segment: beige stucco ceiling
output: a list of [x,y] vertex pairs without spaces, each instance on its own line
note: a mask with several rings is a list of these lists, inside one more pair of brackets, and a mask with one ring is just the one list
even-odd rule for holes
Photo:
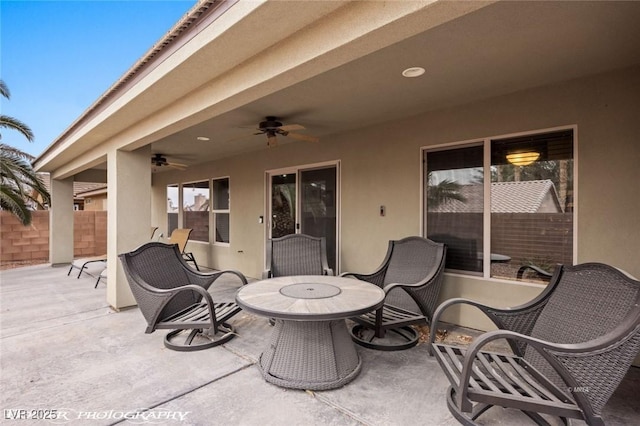
[[[173,68],[135,97],[122,98],[122,104],[106,119],[77,139],[77,156],[89,146],[109,140],[131,140],[130,149],[152,143],[152,152],[164,154],[179,163],[194,164],[251,150],[266,149],[266,137],[250,135],[266,114],[281,117],[285,124],[296,123],[306,127],[305,133],[329,140],[331,135],[361,127],[588,75],[640,64],[640,2],[536,2],[440,2],[436,3],[398,2],[405,8],[384,23],[385,8],[401,7],[394,2],[374,2],[377,6],[336,2],[314,2],[314,7],[297,7],[279,2],[254,7],[247,18],[232,25],[213,42]],[[408,79],[401,76],[402,70],[412,66],[423,66],[427,72],[419,78]],[[276,28],[284,15],[298,23],[282,33]],[[261,45],[259,54],[246,46],[254,42]],[[62,166],[53,157],[47,163],[52,168]],[[328,36],[325,50],[320,42],[323,33]],[[363,29],[344,27],[349,20]],[[164,114],[164,126],[153,124]],[[97,152],[93,164],[105,160]],[[196,136],[208,136],[210,141],[197,141]],[[153,111],[152,117],[144,117],[144,110]],[[283,66],[286,57],[294,66]],[[259,80],[260,69],[268,76]],[[148,131],[141,130],[148,119]],[[210,71],[213,62],[219,69]]]
[[[303,132],[325,138],[346,130],[495,96],[640,63],[640,4],[630,2],[614,4],[595,2],[580,4],[561,2],[511,2],[495,4],[341,66],[162,139],[151,146],[153,151],[175,156],[183,162],[194,162],[198,159],[234,154],[246,150],[264,148],[267,139],[262,136],[241,137],[250,134],[265,115],[281,116],[284,122],[302,124],[308,129]],[[411,79],[401,77],[401,72],[409,66],[423,66],[427,71],[422,77]],[[207,142],[196,141],[198,135],[212,138]]]

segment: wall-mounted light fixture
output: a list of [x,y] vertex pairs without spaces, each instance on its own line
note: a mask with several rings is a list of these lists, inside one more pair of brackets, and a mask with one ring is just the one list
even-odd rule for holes
[[507,161],[512,164],[518,166],[524,166],[529,165],[536,161],[540,157],[540,153],[532,151],[530,152],[525,152],[511,153],[506,155]]

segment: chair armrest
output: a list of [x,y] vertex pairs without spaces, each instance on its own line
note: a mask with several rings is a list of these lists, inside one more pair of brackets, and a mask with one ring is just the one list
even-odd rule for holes
[[428,352],[430,356],[434,355],[432,347],[436,337],[437,331],[437,327],[441,317],[445,310],[454,305],[459,304],[467,304],[476,307],[486,314],[489,318],[493,320],[490,310],[496,310],[484,304],[469,299],[461,298],[453,298],[447,300],[439,305],[435,311],[432,319],[428,347]]
[[199,285],[206,289],[218,278],[218,272],[202,272],[194,270],[186,265],[183,265],[183,269],[187,275],[190,283],[193,284]]
[[[582,406],[588,398],[580,389],[590,389],[590,380],[597,386],[599,380],[598,376],[607,376],[609,372],[602,371],[608,367],[614,370],[626,371],[637,354],[640,342],[637,338],[640,332],[640,325],[637,318],[628,318],[615,329],[604,335],[589,341],[572,344],[560,344],[542,340],[511,331],[505,330],[497,330],[485,333],[474,340],[465,353],[463,358],[458,392],[456,392],[456,404],[460,407],[467,398],[466,394],[472,374],[474,360],[478,352],[489,342],[500,339],[515,340],[533,349],[543,357],[567,385],[568,389],[559,389],[563,392],[570,392]],[[620,368],[615,364],[626,364],[626,368]],[[574,374],[574,371],[583,374]]]
[[[457,407],[469,406],[470,402],[467,392],[472,379],[473,371],[476,366],[474,362],[477,355],[485,345],[492,341],[501,339],[516,340],[522,343],[530,345],[536,349],[544,358],[548,360],[553,368],[558,371],[556,360],[551,358],[543,348],[551,348],[556,350],[569,345],[560,345],[547,342],[511,331],[505,330],[495,330],[481,335],[472,342],[464,353],[464,358],[462,359],[457,391],[454,400]],[[429,348],[432,349],[434,345],[432,343]],[[559,372],[563,378],[565,377]]]
[[207,289],[197,284],[189,284],[171,289],[154,289],[154,293],[162,298],[162,302],[154,314],[153,322],[154,325],[158,317],[166,305],[168,303],[178,294],[182,292],[189,291],[195,292],[200,294],[206,302],[208,307],[209,313],[212,319],[212,322],[215,323],[215,306],[211,295],[207,290]]
[[440,269],[432,270],[428,277],[416,283],[392,283],[386,284],[383,289],[387,295],[392,289],[397,287],[406,288],[418,288],[430,284],[436,277],[440,271]]
[[243,285],[247,284],[246,276],[240,272],[236,270],[228,270],[209,272],[203,272],[195,271],[190,268],[184,268],[188,276],[190,281],[194,284],[200,285],[206,289],[207,288],[222,275],[226,273],[230,273],[236,275],[241,280]]
[[357,279],[371,283],[382,287],[383,283],[384,275],[384,271],[377,271],[371,274],[362,274],[358,273],[346,272],[340,274],[340,277],[347,277],[351,276]]
[[[505,330],[510,330],[525,335],[529,335],[540,313],[546,305],[551,288],[547,288],[542,293],[532,300],[518,306],[505,308],[499,308],[493,307],[471,300],[463,298],[456,298],[450,299],[442,303],[436,310],[433,315],[432,326],[433,330],[437,330],[437,325],[441,315],[447,308],[455,304],[459,304],[464,303],[478,308],[495,324],[498,329]],[[522,356],[527,344],[517,345],[510,340],[510,346],[515,353]],[[430,333],[429,350],[429,354],[433,355],[431,348],[435,338],[435,333]],[[550,286],[555,282],[552,278]],[[558,277],[558,272],[553,276]]]
[[216,278],[216,279],[223,275],[224,274],[229,274],[236,275],[241,280],[242,284],[242,285],[246,285],[248,282],[245,276],[242,272],[236,270],[228,269],[229,270],[224,270],[215,272]]

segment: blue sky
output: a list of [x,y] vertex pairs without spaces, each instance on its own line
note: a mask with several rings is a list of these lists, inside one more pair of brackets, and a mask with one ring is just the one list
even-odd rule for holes
[[3,115],[7,115],[26,123],[34,131],[35,139],[31,144],[19,133],[1,128],[2,142],[36,156],[40,154],[147,51],[170,30],[173,25],[195,4],[197,0],[128,0],[92,1],[0,0],[0,77],[7,85],[11,93],[10,101],[2,98],[0,106]]

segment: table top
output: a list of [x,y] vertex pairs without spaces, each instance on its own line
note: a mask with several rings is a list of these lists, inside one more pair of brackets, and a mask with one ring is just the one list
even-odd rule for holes
[[259,315],[282,319],[299,320],[328,320],[346,318],[359,315],[376,309],[382,306],[385,294],[381,288],[370,283],[354,279],[330,276],[288,276],[268,279],[245,285],[236,293],[236,301],[240,307],[249,312]]

